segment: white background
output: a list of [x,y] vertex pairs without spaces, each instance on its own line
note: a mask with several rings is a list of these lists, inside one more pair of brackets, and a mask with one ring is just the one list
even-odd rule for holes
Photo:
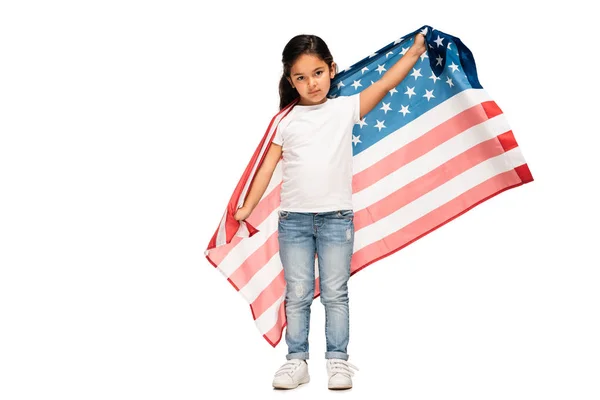
[[55,2],[3,1],[0,12],[0,399],[182,399],[334,396],[326,389],[324,311],[319,299],[312,304],[310,383],[293,391],[273,391],[272,375],[285,360],[285,340],[274,349],[259,335],[246,302],[203,255],[234,188],[277,107],[282,48],[296,33],[315,33],[324,39],[342,69],[425,24],[462,39],[474,54],[481,83],[505,113],[536,181],[495,197],[397,253],[352,276],[350,283],[351,334],[349,360],[360,368],[348,396],[384,395],[388,398],[425,399],[598,399],[600,395],[600,279],[598,249],[598,83],[597,33],[592,32],[592,12],[572,1],[566,6],[530,8],[497,3],[448,1],[406,2],[211,2],[153,1]]

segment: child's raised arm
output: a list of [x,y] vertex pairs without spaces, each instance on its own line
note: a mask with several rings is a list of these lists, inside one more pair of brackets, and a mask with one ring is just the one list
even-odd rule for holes
[[415,64],[418,59],[426,50],[425,36],[421,32],[415,35],[413,44],[405,54],[376,82],[360,92],[360,116],[361,120],[367,114],[384,98],[387,93],[398,85],[407,76],[409,71]]
[[272,142],[264,160],[256,174],[247,196],[242,207],[238,209],[234,217],[237,220],[245,220],[251,213],[263,195],[271,179],[274,170],[281,157],[283,147]]

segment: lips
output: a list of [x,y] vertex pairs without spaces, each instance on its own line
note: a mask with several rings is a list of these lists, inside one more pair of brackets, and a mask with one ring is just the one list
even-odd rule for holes
[[321,90],[316,90],[318,91],[310,92],[308,93],[311,94],[311,95],[319,92]]

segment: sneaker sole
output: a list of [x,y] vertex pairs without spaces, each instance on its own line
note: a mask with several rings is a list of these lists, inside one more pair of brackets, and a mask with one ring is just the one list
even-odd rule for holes
[[344,390],[351,389],[352,387],[352,385],[348,386],[329,386],[328,389],[333,390]]
[[273,384],[273,387],[276,389],[294,389],[301,385],[309,382],[310,381],[310,377],[309,376],[305,376],[307,377],[301,380],[296,384],[291,384],[287,385],[283,384]]

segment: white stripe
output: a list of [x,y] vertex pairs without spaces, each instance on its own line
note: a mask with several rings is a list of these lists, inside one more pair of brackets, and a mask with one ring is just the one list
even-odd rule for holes
[[383,199],[413,181],[419,178],[473,147],[509,130],[508,120],[501,114],[470,128],[434,148],[420,157],[410,162],[359,192],[353,194],[353,202],[355,210],[361,210]]
[[280,253],[275,253],[273,257],[257,272],[239,292],[250,304],[255,301],[258,296],[267,288],[283,269],[279,254]]
[[505,172],[525,163],[519,148],[515,147],[511,150],[498,156],[489,159],[475,166],[450,180],[386,217],[356,232],[354,250],[355,252],[372,243],[380,240],[388,236],[443,205],[483,182],[497,175]]
[[226,221],[227,211],[226,209],[223,215],[223,216],[219,225],[218,232],[216,240],[216,247],[226,244],[225,219]]
[[256,325],[262,335],[267,333],[274,327],[276,323],[278,318],[279,310],[281,303],[284,301],[285,295],[284,293],[280,298],[271,305],[260,317],[255,320]]
[[240,237],[245,238],[249,237],[249,231],[245,221],[240,221],[240,223],[237,231],[235,235],[236,236]]
[[379,141],[371,146],[367,149],[353,157],[353,173],[356,174],[368,168],[382,159],[428,132],[437,126],[467,109],[490,99],[487,93],[484,89],[467,89],[452,97]]

